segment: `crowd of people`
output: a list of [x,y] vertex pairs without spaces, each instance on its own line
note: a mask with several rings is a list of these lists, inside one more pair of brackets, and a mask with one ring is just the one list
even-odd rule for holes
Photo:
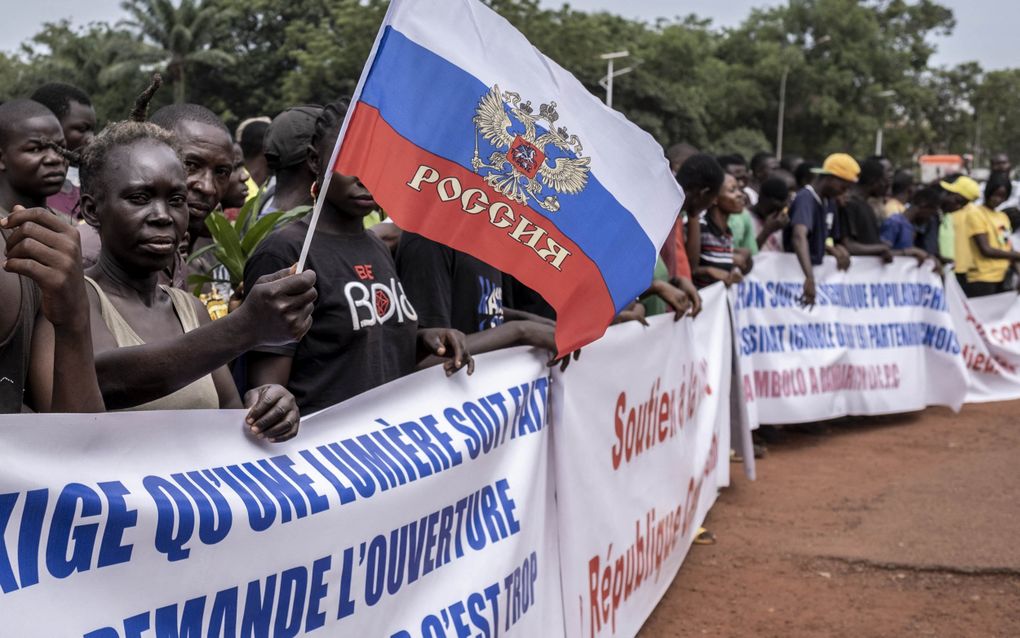
[[[328,163],[348,107],[344,99],[325,105],[296,105],[275,116],[246,119],[232,133],[218,115],[198,104],[176,104],[148,113],[159,77],[139,97],[131,114],[103,114],[111,123],[100,129],[89,95],[67,84],[49,83],[28,97],[0,104],[0,231],[4,237],[0,314],[0,412],[80,412],[245,407],[251,435],[276,442],[296,436],[301,414],[310,414],[425,367],[442,365],[448,375],[473,372],[475,354],[522,344],[555,352],[555,312],[537,293],[473,256],[401,229],[383,213],[358,176],[328,175]],[[1012,184],[1008,159],[1000,157],[984,188],[967,175],[950,175],[932,184],[917,184],[911,170],[895,170],[887,158],[833,154],[820,163],[768,154],[712,156],[680,143],[665,153],[685,196],[683,209],[663,248],[647,291],[616,318],[641,321],[653,313],[698,314],[700,288],[719,282],[732,286],[750,272],[758,252],[793,252],[804,271],[803,305],[815,301],[814,268],[829,254],[845,270],[855,254],[889,260],[899,255],[951,265],[968,295],[990,294],[1015,287],[1020,254],[1011,247]],[[243,281],[226,291],[230,310],[208,305],[186,288],[189,274],[219,267],[204,248],[212,242],[206,221],[211,214],[232,217],[253,198],[257,216],[312,205],[327,183],[319,222],[303,273],[294,270],[309,226],[302,218],[275,228],[246,261]]]
[[888,157],[872,156],[860,161],[845,153],[830,154],[820,165],[796,156],[779,161],[771,153],[757,153],[749,162],[739,154],[713,158],[684,143],[670,147],[668,156],[689,199],[662,254],[671,273],[692,278],[698,288],[720,281],[728,285],[738,282],[752,269],[754,256],[762,252],[785,252],[795,254],[805,276],[801,304],[812,307],[817,292],[813,269],[829,254],[843,271],[851,267],[851,256],[875,256],[888,263],[896,256],[914,257],[920,266],[930,260],[938,272],[949,265],[967,296],[978,297],[1014,290],[1020,287],[1020,253],[1013,249],[1013,220],[1020,220],[1020,208],[1013,198],[1012,165],[1004,153],[995,155],[988,180],[982,185],[966,174],[948,174],[928,183],[919,182],[910,168],[896,169]]

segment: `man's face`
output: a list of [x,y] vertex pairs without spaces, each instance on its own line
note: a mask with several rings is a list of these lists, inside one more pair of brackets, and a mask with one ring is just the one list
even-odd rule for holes
[[205,225],[205,219],[220,203],[227,192],[234,170],[234,157],[233,144],[228,133],[219,127],[195,121],[183,121],[177,123],[174,130],[181,146],[184,165],[187,175],[189,218],[189,231],[193,237],[209,235]]
[[733,176],[736,179],[738,187],[742,189],[748,186],[749,175],[748,168],[741,164],[732,164],[725,167],[726,172]]
[[997,172],[1008,173],[1011,169],[1011,163],[1009,157],[1004,154],[996,154],[991,161],[991,172]]
[[849,190],[851,183],[840,178],[830,175],[826,175],[822,179],[819,185],[819,195],[826,198],[839,198],[844,196]]
[[961,209],[969,202],[963,196],[944,190],[940,203],[943,212],[947,213],[951,213]]
[[761,161],[756,170],[754,176],[759,184],[770,177],[772,173],[780,167],[779,161],[774,157],[768,157]]
[[67,148],[71,151],[75,151],[90,143],[94,137],[96,125],[96,115],[92,106],[82,104],[71,100],[68,111],[59,122],[63,130]]
[[883,174],[885,183],[887,187],[891,186],[895,173],[894,167],[892,163],[889,159],[884,158],[880,160],[883,168]]
[[64,135],[57,118],[52,115],[38,115],[23,120],[12,126],[0,151],[0,172],[12,190],[24,198],[22,205],[31,206],[33,201],[43,199],[57,193],[63,187],[68,165],[53,145],[64,146]]

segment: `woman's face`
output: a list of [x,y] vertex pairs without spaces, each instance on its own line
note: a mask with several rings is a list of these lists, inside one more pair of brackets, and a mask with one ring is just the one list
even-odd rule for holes
[[88,219],[98,222],[103,252],[114,258],[127,269],[143,273],[156,272],[170,266],[187,229],[189,216],[186,174],[180,159],[170,147],[152,140],[144,140],[116,148],[109,153],[102,175],[97,176],[101,183],[98,197],[84,195],[82,199],[83,209]]
[[725,178],[717,198],[717,205],[719,209],[728,214],[733,214],[741,212],[744,208],[745,204],[745,197],[736,178],[732,175],[727,174]]
[[995,209],[1007,200],[1007,190],[1005,186],[998,186],[986,199],[986,205],[988,208]]

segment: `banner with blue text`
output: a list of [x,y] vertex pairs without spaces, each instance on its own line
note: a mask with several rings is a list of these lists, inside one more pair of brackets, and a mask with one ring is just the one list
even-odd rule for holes
[[803,290],[804,276],[794,255],[768,253],[757,256],[753,272],[733,292],[737,328],[737,349],[745,365],[741,389],[745,402],[754,403],[761,423],[782,424],[810,422],[852,415],[872,415],[911,412],[933,404],[959,409],[966,395],[968,381],[960,341],[943,284],[929,262],[919,267],[916,260],[901,257],[886,265],[877,258],[855,258],[849,271],[839,271],[831,258],[814,268],[818,299],[814,308],[802,308],[799,303]]
[[255,441],[242,433],[242,411],[0,416],[0,440],[5,460],[0,470],[0,615],[5,636],[116,638],[342,635],[405,638],[449,636],[556,636],[563,626],[547,406],[550,379],[542,358],[522,348],[481,357],[475,375],[446,378],[439,367],[400,380],[304,420],[299,437],[278,446]]

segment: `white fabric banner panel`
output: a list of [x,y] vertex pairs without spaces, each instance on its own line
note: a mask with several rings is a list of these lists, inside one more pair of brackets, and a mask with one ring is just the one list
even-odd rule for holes
[[876,415],[916,411],[935,404],[958,410],[964,400],[967,384],[960,343],[941,279],[931,271],[930,263],[920,267],[914,259],[898,258],[886,265],[876,258],[854,258],[850,270],[839,272],[831,257],[815,269],[817,303],[813,309],[801,308],[798,301],[802,294],[804,277],[796,258],[790,254],[760,254],[749,277],[737,287],[734,304],[739,332],[735,337],[742,360],[744,399],[755,403],[760,423],[781,424],[810,422],[852,415]]
[[1020,299],[1016,293],[1006,293],[984,297],[967,298],[954,277],[948,277],[946,285],[950,308],[962,344],[962,357],[967,369],[969,379],[966,402],[974,403],[1020,399]]
[[632,322],[611,328],[604,338],[585,349],[564,373],[555,372],[552,410],[555,421],[553,436],[566,634],[572,638],[635,636],[675,576],[706,513],[729,480],[731,339],[725,290],[720,286],[704,291],[704,312],[694,321],[674,322],[672,316],[653,317],[648,328]]
[[243,411],[213,411],[0,417],[0,445],[5,452],[0,474],[0,609],[4,636],[123,638],[235,636],[293,637],[306,635],[423,638],[435,636],[556,636],[563,626],[547,418],[548,372],[542,359],[522,348],[479,357],[476,374],[446,379],[440,367],[417,373],[305,420],[298,438],[280,445],[256,442],[242,432]]

